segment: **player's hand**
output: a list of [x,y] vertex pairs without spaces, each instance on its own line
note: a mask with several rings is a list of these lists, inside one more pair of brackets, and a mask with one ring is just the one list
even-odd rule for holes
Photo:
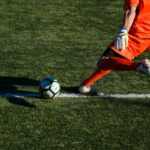
[[126,29],[122,29],[118,35],[115,42],[115,48],[121,51],[122,50],[124,50],[128,45],[128,31]]

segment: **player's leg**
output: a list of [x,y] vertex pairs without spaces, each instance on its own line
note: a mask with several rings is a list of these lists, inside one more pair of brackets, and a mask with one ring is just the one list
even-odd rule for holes
[[99,63],[99,64],[98,68],[102,70],[108,70],[108,69],[116,71],[130,71],[130,70],[132,71],[137,70],[138,67],[140,63],[134,62],[129,60],[125,58],[115,57],[114,56],[112,57],[106,58],[101,60]]
[[110,73],[112,71],[110,70],[102,70],[98,68],[92,73],[92,75],[81,83],[79,88],[79,92],[85,94],[90,92],[91,90],[91,85],[93,84],[98,80],[104,76]]
[[113,70],[119,71],[132,70],[136,70],[147,75],[150,75],[150,63],[146,58],[145,60],[138,63],[130,61],[131,60],[133,59],[144,52],[148,47],[149,46],[150,48],[150,40],[147,41],[143,40],[140,39],[131,35],[129,35],[129,43],[128,47],[124,50],[122,51],[118,51],[118,50],[114,48],[114,44],[110,45],[110,47],[103,53],[102,57],[98,63],[98,67],[90,77],[82,82],[80,87],[79,90],[82,93],[88,93],[90,90],[90,86],[98,80],[109,73]]
[[[143,53],[148,50],[150,50],[150,39],[141,39],[132,35],[129,34],[128,37],[129,35],[129,44],[127,48],[125,50],[119,51],[116,49],[113,43],[110,45],[111,49],[112,49],[119,54],[126,57],[127,58],[131,60],[135,58]],[[150,76],[150,61],[147,59],[145,59],[141,61],[140,61],[139,65],[140,64],[137,69],[138,72],[146,75]]]
[[79,88],[80,93],[87,93],[91,90],[90,86],[96,82],[96,81],[100,79],[104,76],[108,74],[113,70],[119,71],[132,70],[136,70],[139,65],[139,63],[136,63],[129,60],[123,57],[109,48],[103,53],[103,54],[99,61],[98,62],[98,66],[96,70],[95,70],[91,76],[82,82]]

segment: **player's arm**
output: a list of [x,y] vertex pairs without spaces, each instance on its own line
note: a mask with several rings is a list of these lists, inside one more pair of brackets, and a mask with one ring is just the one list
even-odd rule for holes
[[124,50],[128,45],[128,32],[130,29],[133,23],[136,16],[136,11],[137,7],[133,6],[129,7],[129,8],[125,10],[124,15],[124,19],[122,28],[116,39],[115,45],[116,49],[120,50]]
[[133,6],[129,8],[130,9],[125,10],[124,17],[123,29],[127,30],[128,31],[129,31],[134,21],[136,15],[136,11],[137,7]]

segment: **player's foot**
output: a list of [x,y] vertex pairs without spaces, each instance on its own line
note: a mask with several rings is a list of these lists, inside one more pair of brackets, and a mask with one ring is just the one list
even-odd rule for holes
[[91,91],[91,87],[86,87],[88,86],[81,85],[79,88],[79,92],[82,94],[86,94],[90,92]]
[[150,61],[147,59],[145,59],[141,61],[141,63],[137,69],[137,71],[146,75],[150,76]]

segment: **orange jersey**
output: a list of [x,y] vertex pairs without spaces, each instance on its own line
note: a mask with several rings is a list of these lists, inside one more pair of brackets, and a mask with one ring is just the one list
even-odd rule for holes
[[112,43],[109,47],[116,52],[126,58],[130,60],[131,60],[140,55],[145,51],[150,49],[150,0],[125,0],[124,7],[125,10],[129,9],[131,7],[136,7],[137,9],[137,13],[134,21],[129,31],[129,41],[128,45],[125,50],[119,51],[119,50],[115,48],[114,43]]
[[150,38],[150,0],[125,0],[124,7],[125,10],[131,7],[131,6],[136,7],[137,7],[137,13],[134,21],[129,32],[129,34],[130,34],[137,37],[142,38]]

